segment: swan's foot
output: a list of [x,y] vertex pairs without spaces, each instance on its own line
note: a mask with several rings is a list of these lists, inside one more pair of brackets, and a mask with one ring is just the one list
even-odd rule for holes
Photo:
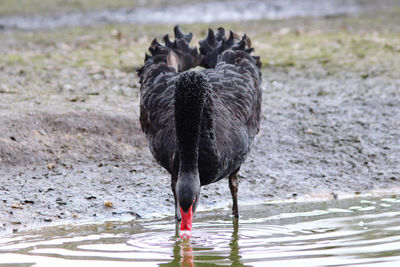
[[175,209],[175,219],[177,223],[181,221],[181,216],[179,211],[178,202],[176,194],[176,188],[175,190],[177,179],[178,181],[178,177],[172,175],[171,178],[171,189],[173,193],[174,197]]
[[181,221],[181,217],[179,213],[176,212],[175,215],[175,219],[176,223],[179,223]]
[[233,203],[232,210],[232,214],[234,217],[235,218],[239,218],[239,213],[237,200],[238,184],[237,178],[237,174],[239,170],[238,170],[234,172],[229,176],[229,185],[232,197]]

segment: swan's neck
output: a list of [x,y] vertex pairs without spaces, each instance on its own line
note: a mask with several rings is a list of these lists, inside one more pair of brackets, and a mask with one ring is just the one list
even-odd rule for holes
[[179,164],[179,168],[180,172],[197,172],[198,168],[198,163],[200,128],[200,124],[202,112],[201,110],[199,111],[187,110],[181,109],[182,113],[176,115],[177,122],[176,123],[176,131],[178,146]]
[[198,172],[198,166],[199,142],[202,116],[204,104],[208,87],[207,81],[203,75],[197,72],[186,72],[181,75],[176,84],[174,107],[175,123],[176,134],[179,158],[179,172]]

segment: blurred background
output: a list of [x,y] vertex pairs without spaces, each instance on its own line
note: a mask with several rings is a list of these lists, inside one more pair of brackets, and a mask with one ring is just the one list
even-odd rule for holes
[[313,17],[336,16],[355,14],[362,12],[375,11],[386,8],[393,8],[397,1],[393,0],[376,1],[362,0],[288,0],[280,1],[276,0],[212,1],[208,0],[204,1],[183,0],[167,1],[160,0],[138,1],[118,0],[114,2],[98,0],[53,0],[46,0],[42,1],[36,0],[15,1],[5,0],[0,3],[0,16],[4,17],[0,21],[3,28],[32,29],[41,29],[68,26],[85,26],[109,23],[137,23],[141,24],[150,23],[208,23],[226,21],[242,21],[264,19],[286,19],[294,17]]

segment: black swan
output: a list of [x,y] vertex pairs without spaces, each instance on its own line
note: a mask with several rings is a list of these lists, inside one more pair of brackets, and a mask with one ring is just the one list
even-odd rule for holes
[[[171,174],[171,187],[175,200],[175,214],[177,221],[181,220],[181,233],[186,233],[190,237],[192,225],[192,219],[198,203],[201,186],[213,183],[225,177],[229,177],[229,185],[233,201],[232,213],[236,219],[239,215],[237,200],[238,181],[237,174],[250,148],[252,141],[259,130],[261,105],[261,58],[250,55],[252,51],[250,39],[245,35],[241,37],[231,31],[228,38],[223,28],[218,28],[216,35],[210,28],[206,38],[200,41],[200,54],[197,49],[189,46],[193,33],[183,34],[177,25],[174,29],[175,39],[172,43],[168,35],[163,36],[164,46],[154,39],[149,48],[151,56],[145,54],[145,63],[138,71],[141,86],[140,113],[141,127],[146,136],[151,151],[157,162]],[[204,67],[194,70],[190,70],[198,66]]]

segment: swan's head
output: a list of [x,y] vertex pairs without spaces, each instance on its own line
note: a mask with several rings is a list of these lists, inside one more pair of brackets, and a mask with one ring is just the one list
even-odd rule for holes
[[191,234],[193,216],[195,211],[197,207],[200,194],[200,182],[198,173],[186,172],[182,172],[178,177],[176,188],[177,197],[180,209],[181,218],[181,222],[180,233],[181,238],[190,238]]

